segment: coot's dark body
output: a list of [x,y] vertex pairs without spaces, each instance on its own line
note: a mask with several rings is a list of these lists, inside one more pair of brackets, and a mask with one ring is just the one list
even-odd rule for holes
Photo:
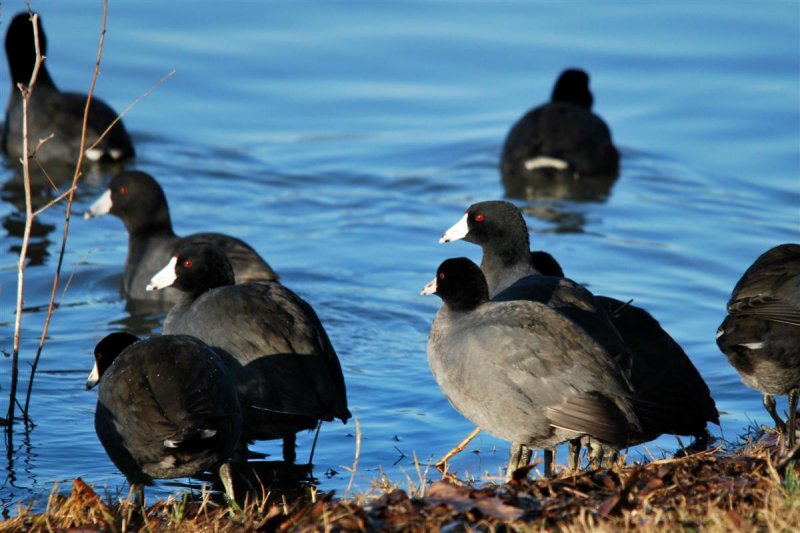
[[[40,67],[28,107],[28,126],[29,150],[36,149],[36,158],[43,163],[54,161],[76,164],[80,152],[82,127],[87,95],[60,91],[55,84],[44,61]],[[16,84],[28,85],[35,65],[36,55],[33,24],[28,13],[20,13],[13,18],[8,26],[5,44],[12,84],[2,134],[2,149],[15,165],[23,156],[23,97]],[[88,117],[85,150],[87,159],[94,161],[122,161],[132,158],[135,153],[132,141],[121,120],[114,124],[104,139],[94,149],[88,150],[117,117],[117,113],[97,97],[93,96]],[[40,17],[38,28],[40,54],[47,54],[47,44]],[[37,148],[38,140],[50,137],[52,133],[52,138]]]
[[234,285],[230,263],[220,249],[206,243],[191,243],[179,246],[169,264],[152,279],[151,289],[173,285],[181,291],[181,297],[168,314],[164,324],[164,333],[194,335],[225,354],[226,362],[236,377],[244,415],[244,437],[247,441],[282,438],[284,447],[284,460],[295,460],[295,434],[300,430],[313,428],[321,421],[330,421],[337,418],[345,422],[351,415],[347,407],[346,388],[339,360],[325,330],[311,306],[278,282],[251,282]]
[[778,426],[783,429],[784,423],[775,410],[773,395],[789,395],[789,442],[793,443],[798,390],[800,386],[800,244],[783,244],[766,251],[747,270],[734,288],[727,306],[728,314],[717,331],[717,344],[738,372],[746,385],[764,393],[764,404]]
[[99,343],[95,349],[99,378],[99,389],[95,420],[96,432],[105,450],[113,462],[132,484],[150,485],[153,480],[190,476],[218,467],[231,456],[240,439],[242,419],[234,381],[218,354],[196,338],[185,336],[160,336],[137,342],[134,337],[123,334],[112,334]]

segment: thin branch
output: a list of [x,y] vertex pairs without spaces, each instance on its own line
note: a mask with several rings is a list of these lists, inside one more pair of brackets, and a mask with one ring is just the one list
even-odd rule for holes
[[357,416],[352,419],[354,419],[356,434],[355,451],[354,462],[351,471],[350,470],[351,476],[348,485],[345,491],[345,499],[347,499],[350,491],[352,487],[358,466],[360,456],[361,444],[362,437],[359,420]]
[[[173,75],[177,72],[173,69],[166,74],[128,105],[121,114],[117,116],[110,126],[107,128],[93,145],[88,148],[90,150],[95,147],[98,143],[102,141],[114,125],[135,106]],[[33,213],[34,217],[39,215],[56,204],[68,197],[73,193],[76,187],[71,187]],[[56,190],[58,189],[53,185]]]
[[108,1],[104,0],[101,29],[96,62],[85,105],[81,136],[81,142],[71,187],[68,192],[64,226],[61,244],[49,302],[44,324],[34,360],[31,367],[24,410],[25,421],[29,421],[29,407],[34,378],[41,355],[53,313],[55,300],[57,294],[69,230],[71,213],[74,195],[81,172],[82,163],[85,155],[89,113],[93,94],[99,73],[106,30]]
[[38,216],[51,207],[56,204],[60,202],[69,196],[74,191],[74,187],[70,187],[69,189],[47,203],[41,207],[37,210],[32,213],[34,217]]
[[23,155],[22,159],[26,212],[26,218],[18,266],[18,277],[16,311],[13,341],[12,370],[7,418],[8,422],[8,430],[7,435],[10,446],[15,412],[18,375],[21,323],[22,317],[25,267],[33,220],[30,175],[28,119],[28,108],[31,94],[34,89],[43,59],[40,48],[38,26],[38,15],[33,13],[30,19],[33,27],[35,50],[36,57],[32,74],[27,87],[22,84],[18,84],[18,88],[21,92],[23,99]]
[[155,83],[147,90],[129,104],[112,122],[104,131],[100,137],[88,148],[90,150],[96,147],[105,137],[113,127],[117,123],[134,107],[143,99],[153,92],[157,88],[173,75],[176,73],[175,69],[172,69]]

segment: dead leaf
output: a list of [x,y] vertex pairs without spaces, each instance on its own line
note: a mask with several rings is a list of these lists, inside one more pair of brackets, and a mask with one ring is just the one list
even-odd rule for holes
[[441,504],[448,505],[457,511],[467,513],[475,509],[488,516],[506,521],[513,521],[518,519],[524,514],[523,510],[505,503],[501,499],[494,496],[485,496],[475,499],[472,488],[458,487],[445,482],[438,482],[431,485],[428,491],[427,502],[434,504]]

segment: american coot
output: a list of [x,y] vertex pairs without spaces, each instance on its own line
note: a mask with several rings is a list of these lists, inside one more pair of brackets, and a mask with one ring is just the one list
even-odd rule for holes
[[717,331],[717,344],[740,375],[745,384],[763,393],[764,405],[780,430],[787,431],[786,425],[776,411],[774,395],[789,395],[788,442],[790,448],[794,446],[798,395],[800,388],[800,244],[783,244],[772,248],[760,256],[747,270],[734,288],[727,306],[728,314]]
[[[700,447],[707,439],[706,422],[719,423],[719,416],[707,386],[687,355],[653,317],[643,309],[609,297],[585,295],[580,306],[592,306],[610,319],[615,331],[619,332],[629,357],[630,377],[635,393],[635,406],[643,432],[632,436],[631,444],[652,440],[662,433],[696,436]],[[463,239],[481,246],[483,250],[482,269],[487,276],[495,300],[534,298],[562,311],[558,301],[541,288],[564,274],[556,260],[544,252],[530,252],[527,226],[519,209],[508,201],[489,201],[472,204],[459,222],[446,232],[440,242]],[[601,329],[602,317],[573,311],[569,316],[595,337],[599,332],[605,339],[617,337]],[[594,322],[586,322],[586,316],[594,316]],[[536,265],[545,270],[545,276],[537,270]]]
[[[436,277],[423,289],[422,294],[438,294],[444,302],[433,321],[428,342],[428,360],[436,381],[448,399],[458,411],[482,428],[497,436],[528,447],[548,448],[565,441],[587,435],[616,447],[622,447],[639,428],[632,407],[632,396],[627,380],[606,349],[566,317],[542,303],[524,300],[503,302],[489,301],[488,285],[480,268],[466,258],[447,259],[439,268]],[[508,474],[517,467],[512,456]]]
[[589,75],[580,69],[568,69],[561,73],[554,88],[550,102],[531,110],[514,125],[506,138],[502,153],[500,168],[504,185],[508,194],[512,196],[524,196],[538,177],[561,179],[615,177],[619,170],[619,154],[612,142],[610,130],[603,120],[592,112],[593,97],[589,89]]
[[[627,346],[592,293],[582,286],[569,279],[540,275],[532,266],[527,227],[519,209],[510,202],[496,201],[473,204],[459,221],[444,233],[439,243],[447,243],[461,239],[478,244],[484,249],[480,268],[486,277],[491,299],[502,301],[532,299],[550,306],[577,323],[614,355],[620,365],[626,368],[630,366],[630,354]],[[550,257],[548,268],[560,271],[560,266]]]
[[[624,302],[608,296],[595,295],[595,301],[602,306],[633,354],[630,379],[636,391],[637,403],[647,402],[650,411],[662,423],[658,426],[649,428],[651,433],[638,436],[636,440],[643,441],[652,440],[662,433],[692,436],[696,439],[692,447],[696,449],[705,449],[711,438],[706,426],[708,422],[719,425],[719,414],[707,384],[682,347],[668,334],[648,311],[629,302]],[[547,276],[563,277],[564,273],[557,261],[546,251],[531,252],[532,265],[540,273]]]
[[181,291],[181,298],[169,312],[164,323],[164,333],[194,335],[228,355],[226,361],[236,376],[244,415],[244,431],[246,440],[283,439],[283,460],[290,462],[295,460],[295,435],[299,430],[315,428],[320,420],[328,421],[338,418],[345,422],[351,415],[347,407],[345,384],[338,358],[319,319],[310,305],[278,282],[251,282],[235,285],[230,264],[222,250],[210,244],[200,242],[180,245],[167,265],[152,278],[148,291],[172,286]]
[[[42,62],[34,89],[31,94],[29,109],[29,129],[30,149],[35,148],[38,140],[46,138],[53,134],[53,138],[40,146],[36,151],[38,161],[76,162],[79,154],[82,127],[87,95],[61,92],[56,86],[48,71],[46,64]],[[7,107],[2,139],[2,146],[5,153],[15,162],[23,157],[22,129],[23,100],[17,84],[29,85],[36,59],[34,33],[31,17],[28,13],[20,13],[13,18],[8,27],[5,44],[12,84]],[[120,161],[134,157],[133,144],[121,121],[117,122],[98,146],[92,149],[88,149],[116,119],[117,115],[107,104],[93,96],[87,124],[86,157],[92,161]],[[46,55],[47,44],[40,17],[38,28],[41,55]]]
[[87,219],[111,213],[121,218],[129,234],[128,251],[124,272],[123,289],[127,296],[135,300],[147,300],[173,304],[178,300],[179,292],[173,288],[155,293],[145,290],[150,278],[169,261],[178,245],[189,242],[211,242],[223,249],[232,263],[237,283],[256,280],[276,281],[279,277],[266,262],[248,244],[231,236],[215,233],[200,233],[180,238],[173,231],[167,201],[163,190],[154,178],[142,171],[125,171],[114,177],[105,193],[98,198],[84,215]]
[[[192,476],[225,464],[239,442],[242,426],[241,412],[233,378],[216,352],[195,337],[164,335],[141,341],[128,333],[112,333],[99,342],[95,349],[95,366],[86,384],[87,390],[100,382],[95,418],[95,428],[100,441],[114,464],[136,488],[137,500],[142,503],[143,487],[158,479]],[[224,466],[220,473],[229,495],[233,497],[229,474]]]

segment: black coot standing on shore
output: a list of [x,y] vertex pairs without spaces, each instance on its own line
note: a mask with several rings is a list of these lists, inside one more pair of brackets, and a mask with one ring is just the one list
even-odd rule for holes
[[[510,202],[498,201],[473,203],[459,222],[445,232],[440,243],[461,239],[480,245],[483,251],[481,268],[489,281],[490,292],[495,300],[533,299],[565,312],[592,335],[601,339],[615,339],[614,334],[602,329],[603,320],[598,313],[610,320],[610,326],[621,338],[630,359],[621,365],[630,369],[629,376],[635,392],[635,405],[642,432],[631,436],[630,445],[651,440],[663,433],[696,436],[698,448],[708,443],[707,422],[719,424],[719,416],[707,385],[684,351],[645,309],[608,297],[591,295],[588,291],[580,301],[574,298],[575,291],[567,292],[556,282],[565,283],[562,269],[555,259],[544,251],[530,252],[527,226],[519,209]],[[545,289],[550,286],[560,287],[554,293]]]
[[152,278],[147,290],[155,290],[173,286],[180,291],[181,297],[165,318],[164,333],[196,336],[223,354],[236,379],[244,418],[244,441],[282,439],[284,461],[295,461],[295,436],[298,431],[315,428],[321,422],[337,418],[345,422],[352,416],[348,409],[345,384],[339,360],[325,330],[311,306],[279,282],[249,282],[235,285],[232,268],[224,252],[210,243],[198,242],[180,245],[166,266]]
[[100,441],[112,461],[134,487],[139,504],[143,504],[143,486],[152,484],[153,480],[192,476],[220,467],[220,475],[229,496],[233,497],[231,474],[227,462],[239,443],[242,427],[241,411],[233,378],[218,354],[195,337],[163,335],[140,341],[135,336],[125,333],[112,333],[100,341],[95,348],[95,366],[86,384],[87,390],[100,383],[95,418],[95,428]]
[[[788,446],[794,447],[798,396],[800,389],[800,244],[783,244],[774,247],[762,254],[745,272],[734,288],[727,306],[728,314],[717,331],[717,344],[740,375],[745,384],[763,393],[764,406],[780,430],[788,433]],[[788,427],[776,411],[776,405],[773,395],[789,395]]]
[[[617,364],[603,346],[563,315],[542,303],[526,300],[501,302],[490,301],[487,283],[479,267],[465,257],[443,261],[435,277],[423,290],[421,294],[437,294],[444,301],[431,326],[428,344],[428,360],[434,377],[447,398],[456,409],[480,427],[501,438],[526,447],[549,448],[562,442],[588,436],[617,448],[625,446],[631,434],[640,431],[633,409],[630,386]],[[517,468],[512,454],[507,476]]]

